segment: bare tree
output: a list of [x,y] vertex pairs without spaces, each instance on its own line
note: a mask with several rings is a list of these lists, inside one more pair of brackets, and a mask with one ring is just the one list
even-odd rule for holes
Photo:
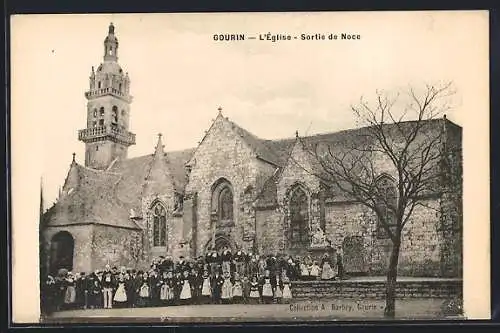
[[427,206],[426,199],[431,195],[439,195],[446,184],[443,165],[445,144],[443,120],[446,111],[449,107],[448,98],[452,95],[451,82],[439,86],[427,85],[420,92],[410,87],[404,96],[400,94],[393,96],[383,92],[376,92],[376,103],[370,104],[362,98],[358,104],[351,107],[354,114],[364,127],[357,131],[342,142],[318,142],[308,151],[314,156],[315,166],[313,172],[329,187],[367,207],[376,215],[380,229],[391,242],[392,248],[387,273],[385,317],[391,318],[395,317],[395,305],[397,270],[402,238],[402,232],[418,206]]

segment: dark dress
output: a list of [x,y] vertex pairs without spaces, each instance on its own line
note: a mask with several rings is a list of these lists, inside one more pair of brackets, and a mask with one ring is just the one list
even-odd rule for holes
[[88,297],[89,307],[92,308],[102,308],[103,306],[103,302],[102,287],[100,282],[98,278],[96,277],[92,277],[88,279]]
[[224,282],[223,276],[219,275],[220,276],[216,276],[212,277],[211,283],[212,293],[212,302],[215,304],[219,304],[221,300],[222,286]]

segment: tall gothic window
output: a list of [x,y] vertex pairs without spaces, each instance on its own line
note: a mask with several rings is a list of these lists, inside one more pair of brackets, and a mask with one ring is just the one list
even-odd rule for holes
[[152,211],[153,217],[153,246],[166,246],[166,212],[164,207],[161,203],[156,203],[153,207]]
[[225,186],[220,193],[219,198],[219,216],[220,220],[229,220],[233,219],[233,195],[231,189],[227,186]]
[[303,245],[308,244],[309,240],[308,236],[309,218],[309,202],[308,197],[305,191],[302,188],[298,187],[294,189],[290,197],[289,207],[290,215],[290,230],[289,237],[291,245]]
[[104,107],[100,107],[100,115],[101,117],[104,116],[105,112]]
[[217,221],[217,225],[218,224],[232,223],[234,218],[234,200],[232,186],[226,179],[221,179],[213,185],[212,199],[212,221]]
[[396,223],[395,209],[397,205],[397,192],[396,187],[393,180],[386,176],[382,176],[377,182],[376,188],[378,193],[377,194],[378,208],[381,214],[378,218],[377,229],[377,234],[378,238],[388,238],[389,236],[388,232],[384,227],[384,222],[391,230],[395,227]]

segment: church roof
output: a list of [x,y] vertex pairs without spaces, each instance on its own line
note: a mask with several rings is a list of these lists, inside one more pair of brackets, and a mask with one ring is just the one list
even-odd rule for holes
[[129,211],[126,204],[118,200],[116,193],[119,189],[119,184],[125,179],[120,174],[97,170],[92,169],[73,163],[70,170],[65,188],[56,205],[55,205],[48,210],[44,218],[48,226],[58,226],[88,224],[101,224],[132,229],[141,229],[133,220],[129,219]]
[[[265,207],[277,205],[277,183],[283,170],[287,163],[289,157],[294,146],[298,138],[288,138],[276,140],[263,140],[263,142],[279,159],[281,167],[276,173],[265,182],[263,187],[257,197],[256,202],[256,207]],[[298,139],[305,147],[308,151],[313,152],[317,144],[324,143],[333,148],[352,146],[353,143],[359,145],[364,141],[367,145],[374,139],[370,132],[370,127],[363,127],[333,132],[301,137]],[[415,125],[417,121],[409,121],[396,124],[385,124],[387,133],[392,133],[396,135],[400,135],[408,132],[409,127]],[[324,172],[315,156],[311,153],[309,161],[312,168],[311,172],[320,176],[324,176],[324,179],[328,179],[328,175],[324,174]],[[428,126],[423,126],[422,131],[439,130],[440,123],[441,119],[426,120]],[[345,196],[342,192],[337,195]],[[446,122],[450,124],[456,125],[448,121]]]
[[282,160],[280,157],[280,152],[274,151],[271,147],[266,144],[266,140],[263,140],[231,121],[229,121],[236,132],[251,148],[257,156],[257,157],[261,159],[277,166],[282,166]]
[[[76,163],[72,164],[67,181],[74,175],[77,183],[73,186],[65,184],[65,192],[54,206],[47,211],[44,218],[46,225],[51,226],[57,226],[81,224],[104,224],[117,227],[136,229],[141,229],[129,216],[132,209],[138,216],[142,212],[141,208],[142,192],[146,177],[153,159],[153,154],[131,158],[117,162],[107,171],[90,169]],[[165,154],[168,168],[173,177],[176,191],[182,193],[187,181],[184,166],[194,150],[189,149],[181,151],[168,152]]]
[[[121,201],[125,203],[137,213],[141,213],[141,201],[143,186],[153,161],[154,154],[150,154],[119,161],[114,164],[110,171],[118,173],[123,175],[123,179],[118,186],[118,196]],[[175,151],[165,153],[167,167],[173,179],[175,190],[179,193],[183,193],[187,182],[187,178],[184,165],[190,158],[195,149],[185,149],[187,150]]]
[[[128,228],[140,228],[130,217],[131,209],[138,215],[142,214],[141,203],[144,187],[154,159],[154,153],[115,162],[108,171],[92,169],[73,163],[67,179],[67,184],[73,171],[76,176],[71,179],[77,179],[77,185],[72,189],[65,183],[65,192],[56,205],[47,211],[45,221],[50,226],[87,223],[99,223]],[[333,147],[342,147],[349,143],[367,140],[368,128],[360,128],[296,138],[289,138],[274,140],[267,140],[261,139],[235,124],[231,122],[233,128],[255,152],[258,157],[277,166],[276,172],[264,183],[263,187],[259,189],[256,203],[256,207],[269,207],[277,204],[277,184],[289,158],[294,145],[299,142],[307,148],[311,148],[318,143],[326,143]],[[182,195],[188,180],[185,165],[191,158],[196,149],[195,148],[183,150],[164,153],[166,168],[172,177],[175,191]],[[318,163],[311,163],[314,172],[321,172]],[[439,121],[431,121],[428,127],[435,130]],[[394,124],[387,124],[390,131],[396,128]],[[400,126],[411,126],[412,122],[406,122]]]

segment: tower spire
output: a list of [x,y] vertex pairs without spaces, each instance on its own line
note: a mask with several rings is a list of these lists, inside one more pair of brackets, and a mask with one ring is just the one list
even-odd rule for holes
[[89,89],[85,92],[85,96],[88,101],[87,106],[87,127],[78,132],[78,138],[85,143],[85,166],[97,169],[108,169],[116,159],[126,159],[128,147],[135,144],[135,135],[129,131],[130,125],[130,106],[132,99],[130,92],[130,78],[118,63],[118,40],[115,34],[115,27],[112,22],[108,28],[108,33],[104,40],[104,60],[96,69],[92,68],[89,80]]
[[108,30],[108,34],[105,39],[104,42],[104,61],[117,61],[118,57],[117,55],[118,47],[118,40],[115,35],[115,28],[113,24],[114,23],[110,23]]

